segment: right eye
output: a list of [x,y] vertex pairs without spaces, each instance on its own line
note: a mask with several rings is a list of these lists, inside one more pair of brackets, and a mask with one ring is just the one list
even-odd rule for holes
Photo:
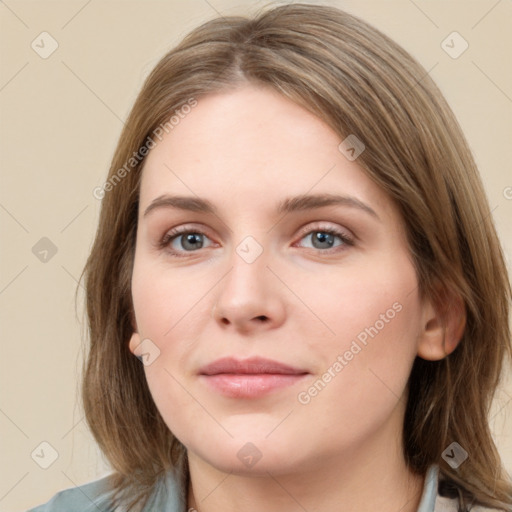
[[159,244],[160,248],[168,250],[171,254],[178,256],[183,256],[180,253],[194,252],[205,247],[204,241],[209,239],[205,234],[197,230],[193,230],[185,228],[176,228],[165,234]]

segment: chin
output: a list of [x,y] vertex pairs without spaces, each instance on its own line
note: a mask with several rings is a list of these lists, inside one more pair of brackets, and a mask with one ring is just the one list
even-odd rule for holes
[[[268,433],[236,435],[232,438],[222,431],[224,438],[215,436],[208,445],[204,445],[204,438],[199,442],[186,444],[189,455],[200,459],[221,472],[243,476],[268,477],[268,473],[275,475],[287,473],[301,465],[301,461],[307,459],[305,448],[298,438],[295,442],[290,436],[276,436],[272,440],[273,434],[268,438],[264,438]],[[297,453],[297,446],[301,447],[301,453]],[[251,430],[246,428],[246,432]]]
[[244,444],[241,448],[226,450],[220,450],[213,453],[209,450],[204,453],[195,452],[196,456],[217,470],[224,473],[229,473],[240,476],[263,477],[268,477],[268,473],[275,474],[288,473],[291,467],[290,461],[286,458],[284,453],[277,455],[269,455],[265,449],[261,450],[255,445]]

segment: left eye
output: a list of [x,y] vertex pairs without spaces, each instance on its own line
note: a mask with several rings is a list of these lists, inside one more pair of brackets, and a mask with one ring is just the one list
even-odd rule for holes
[[[185,252],[191,252],[204,247],[204,239],[208,239],[205,234],[193,231],[189,231],[176,234],[169,233],[162,241],[162,246],[169,246],[172,252],[178,252],[181,250],[185,250]],[[178,243],[178,247],[174,244]]]
[[[309,239],[313,249],[328,249],[342,245],[351,245],[351,240],[347,236],[342,233],[338,232],[334,230],[313,230],[304,236],[301,240],[307,240]],[[339,243],[335,245],[335,239],[341,240]]]

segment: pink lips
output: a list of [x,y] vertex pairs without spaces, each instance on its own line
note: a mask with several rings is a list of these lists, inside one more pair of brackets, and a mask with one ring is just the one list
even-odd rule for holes
[[256,398],[296,383],[304,377],[308,372],[279,362],[263,358],[255,357],[244,360],[239,360],[227,357],[218,360],[200,369],[199,374],[211,388],[224,395],[236,398]]

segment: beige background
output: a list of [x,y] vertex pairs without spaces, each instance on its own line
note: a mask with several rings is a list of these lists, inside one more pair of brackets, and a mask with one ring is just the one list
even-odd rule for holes
[[[109,471],[86,428],[78,399],[78,378],[81,359],[81,308],[76,316],[72,297],[94,235],[100,203],[91,193],[103,181],[123,122],[143,81],[158,59],[192,28],[216,15],[247,14],[268,3],[221,0],[111,2],[107,1],[25,2],[9,0],[0,4],[0,48],[1,170],[0,209],[1,243],[0,308],[3,329],[0,383],[0,437],[1,443],[0,510],[18,512],[47,500],[57,491],[101,477]],[[512,2],[507,0],[439,1],[413,0],[387,1],[340,1],[322,2],[339,6],[376,25],[411,52],[424,66],[440,86],[461,122],[480,167],[496,223],[509,263],[512,252],[512,174],[510,170],[510,147],[512,140],[512,72],[509,59],[512,42]],[[493,408],[491,425],[508,471],[512,473],[512,387],[510,383],[501,388]],[[450,57],[440,45],[451,32],[457,31],[470,46],[457,60]],[[31,250],[45,236],[58,250],[44,262]],[[38,37],[45,30],[58,42],[58,49],[45,60],[30,47],[34,39],[40,52],[50,50],[50,39]],[[49,442],[59,455],[55,462],[45,470],[35,462],[50,462],[51,450],[39,444]]]

